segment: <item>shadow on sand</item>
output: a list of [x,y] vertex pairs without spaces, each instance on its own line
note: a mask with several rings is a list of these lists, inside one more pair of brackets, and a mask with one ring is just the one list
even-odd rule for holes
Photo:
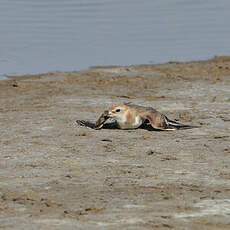
[[[170,130],[165,130],[155,129],[151,126],[149,122],[145,121],[147,122],[145,122],[139,127],[137,128],[140,129],[144,129],[150,131],[154,131],[163,132],[168,131]],[[95,129],[95,122],[82,120],[76,120],[76,123],[81,126],[84,126],[90,128],[97,130],[98,129]],[[113,130],[116,129],[120,129],[117,127],[117,123],[114,121],[106,123],[105,123],[101,129],[109,129]]]

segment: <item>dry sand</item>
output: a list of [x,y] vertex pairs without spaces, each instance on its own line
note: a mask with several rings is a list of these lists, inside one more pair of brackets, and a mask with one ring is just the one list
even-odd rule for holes
[[[61,230],[78,229],[97,230],[105,229],[112,230],[123,229],[127,230],[164,229],[230,229],[230,80],[230,57],[217,57],[211,60],[185,63],[173,62],[167,64],[120,67],[95,67],[83,72],[63,73],[50,73],[37,76],[26,76],[9,81],[0,81],[0,126],[1,130],[0,149],[0,229],[18,229],[29,230],[38,229]],[[141,105],[151,106],[164,113],[170,118],[186,124],[201,125],[198,129],[162,132],[150,131],[145,129],[129,130],[108,129],[96,130],[78,126],[75,121],[81,119],[96,120],[110,104],[128,102]]]

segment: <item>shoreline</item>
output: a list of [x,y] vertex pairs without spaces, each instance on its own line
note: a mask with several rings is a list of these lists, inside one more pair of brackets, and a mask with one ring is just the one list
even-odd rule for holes
[[127,65],[129,66],[123,65],[118,65],[98,66],[89,66],[88,69],[83,70],[69,71],[54,71],[42,73],[33,74],[29,74],[17,75],[18,76],[5,74],[2,76],[5,78],[10,78],[8,79],[4,79],[0,80],[0,81],[5,80],[13,80],[29,78],[45,76],[49,76],[63,74],[67,74],[79,72],[85,72],[90,71],[96,69],[102,69],[121,68],[135,67],[148,66],[157,66],[171,64],[176,64],[203,63],[207,63],[211,62],[218,63],[229,61],[230,61],[230,56],[215,56],[212,58],[208,59],[185,61],[172,61],[154,64],[143,64]]

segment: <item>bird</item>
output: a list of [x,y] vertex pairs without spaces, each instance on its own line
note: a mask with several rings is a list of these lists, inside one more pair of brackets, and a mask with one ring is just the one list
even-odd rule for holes
[[143,124],[149,123],[153,129],[160,130],[175,130],[184,129],[197,128],[198,126],[187,125],[174,121],[173,121],[168,118],[163,114],[159,112],[155,109],[151,107],[148,107],[127,103],[123,104],[118,104],[110,106],[108,109],[104,111],[97,121],[95,125],[93,125],[88,122],[78,120],[77,123],[81,125],[88,126],[95,129],[101,129],[104,125],[105,122],[109,119],[115,120],[115,124],[117,128],[122,129],[137,129]]

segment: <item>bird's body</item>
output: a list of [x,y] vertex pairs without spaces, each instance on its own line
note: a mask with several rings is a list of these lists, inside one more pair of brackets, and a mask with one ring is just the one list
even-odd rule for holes
[[[111,118],[114,118],[116,122],[118,127],[121,129],[133,129],[137,128],[141,126],[145,120],[145,118],[143,118],[143,113],[147,112],[148,107],[144,107],[135,105],[127,105],[123,104],[121,105],[114,105],[109,108],[109,113]],[[119,110],[121,111],[119,112],[115,112]]]
[[105,118],[102,123],[98,120],[97,124],[97,128],[101,129],[104,123],[107,119],[111,118],[115,120],[118,128],[123,129],[135,129],[141,126],[144,122],[148,121],[154,129],[167,130],[173,130],[190,128],[194,128],[196,126],[191,126],[182,124],[174,121],[169,120],[165,115],[159,112],[151,107],[146,107],[137,105],[129,104],[120,104],[116,105],[113,105],[107,110],[103,113],[105,115],[101,115]]
[[[107,120],[111,118],[111,119],[115,120],[116,124],[117,127],[121,129],[135,129],[139,127],[144,123],[149,122],[151,126],[155,129],[162,130],[172,130],[183,129],[194,128],[198,126],[194,126],[186,125],[170,120],[163,114],[159,112],[151,107],[146,107],[137,105],[129,104],[118,104],[116,105],[112,105],[109,109],[104,111],[104,112],[99,118],[93,128],[97,129],[101,129],[106,121]],[[87,124],[83,121],[77,121],[79,124],[83,125]]]

